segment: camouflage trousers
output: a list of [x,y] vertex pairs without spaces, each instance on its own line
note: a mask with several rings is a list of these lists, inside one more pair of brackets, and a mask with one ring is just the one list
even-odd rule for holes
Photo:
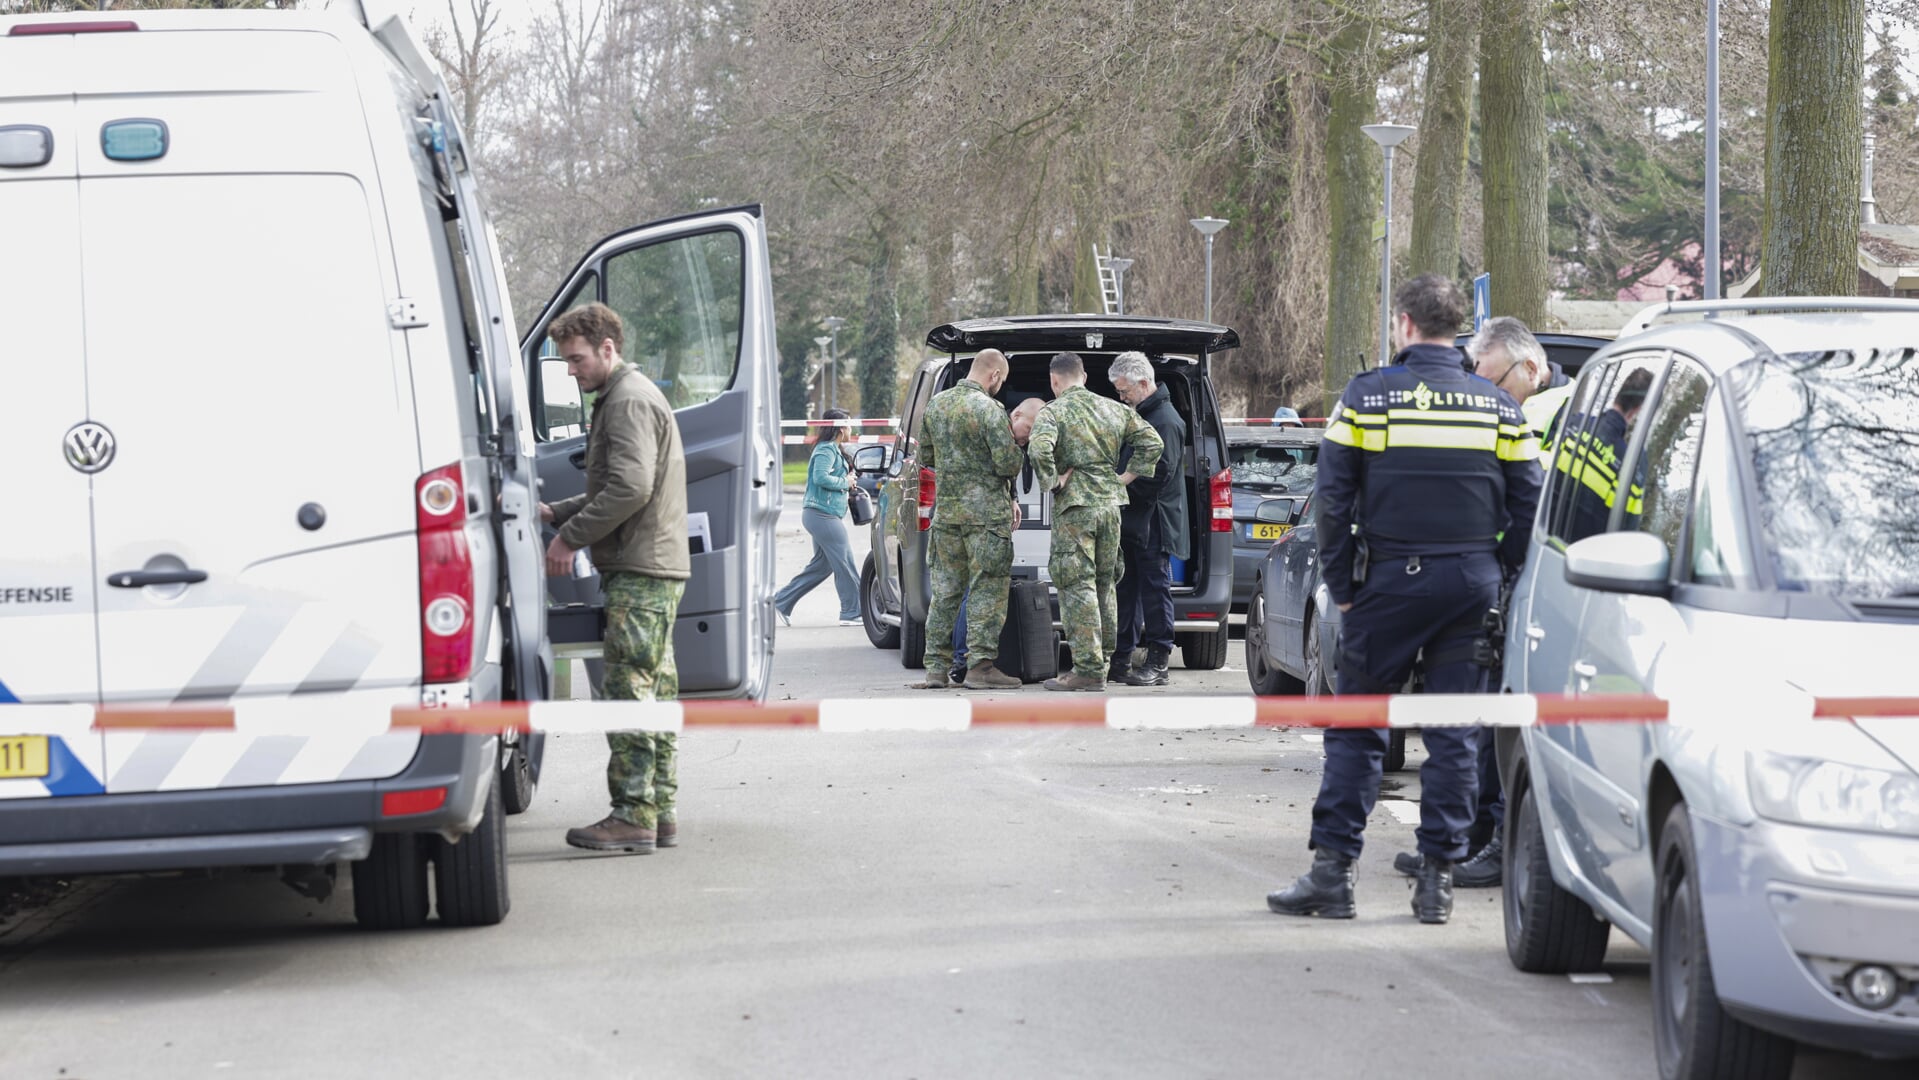
[[[678,680],[671,636],[685,582],[626,572],[609,572],[602,576],[606,618],[603,697],[613,700],[664,701],[677,699]],[[610,755],[607,774],[613,816],[645,828],[655,828],[660,821],[675,821],[677,786],[676,736],[670,733],[608,732]]]
[[1001,631],[1007,614],[1012,558],[1010,521],[1004,526],[974,525],[941,525],[936,520],[930,531],[928,554],[930,591],[924,660],[928,671],[944,671],[952,664],[954,627],[961,600],[966,599],[966,640],[969,666],[996,661]]
[[1056,512],[1052,526],[1049,570],[1057,590],[1065,638],[1071,649],[1074,671],[1081,676],[1104,680],[1109,659],[1117,643],[1118,621],[1117,585],[1121,572],[1119,544],[1120,518],[1117,507],[1079,506]]

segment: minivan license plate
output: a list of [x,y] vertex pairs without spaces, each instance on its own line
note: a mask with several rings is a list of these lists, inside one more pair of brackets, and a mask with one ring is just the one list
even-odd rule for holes
[[1257,523],[1249,526],[1250,539],[1261,540],[1278,539],[1291,530],[1292,526],[1288,524]]
[[46,777],[50,771],[48,737],[40,735],[16,735],[12,736],[0,736],[0,779],[37,779]]

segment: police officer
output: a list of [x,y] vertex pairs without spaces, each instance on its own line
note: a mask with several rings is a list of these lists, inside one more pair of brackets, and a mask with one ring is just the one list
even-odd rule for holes
[[930,595],[925,650],[926,677],[919,687],[937,689],[953,685],[948,667],[953,658],[955,625],[963,598],[968,625],[965,640],[971,664],[962,684],[970,689],[1018,689],[1022,682],[995,667],[1011,582],[1012,534],[1017,510],[1008,481],[1020,471],[1023,459],[1004,410],[995,399],[1009,372],[1008,360],[998,349],[985,349],[974,357],[966,379],[932,397],[923,416],[920,463],[934,468],[937,496],[928,549]]
[[[1072,652],[1073,670],[1043,684],[1050,691],[1103,691],[1108,661],[1117,641],[1120,513],[1125,487],[1138,476],[1153,476],[1158,467],[1163,442],[1152,426],[1131,407],[1087,390],[1084,360],[1072,352],[1054,355],[1048,371],[1055,398],[1038,413],[1028,444],[1028,452],[1040,489],[1054,491],[1049,569],[1059,595],[1061,617]],[[1130,449],[1128,472],[1118,472],[1122,454]]]
[[[1571,395],[1572,383],[1547,357],[1543,347],[1520,319],[1504,316],[1486,320],[1467,348],[1476,374],[1511,394],[1520,406],[1531,431],[1539,435],[1556,427],[1557,415]],[[1472,835],[1481,846],[1468,859],[1454,866],[1453,883],[1458,888],[1498,887],[1503,879],[1503,828],[1505,805],[1491,730],[1481,728],[1478,749],[1478,803]],[[1394,869],[1416,878],[1422,859],[1418,853],[1402,852],[1395,856]],[[1547,464],[1549,457],[1542,446],[1540,461]]]
[[[1394,365],[1355,376],[1334,412],[1321,448],[1314,501],[1320,512],[1318,539],[1324,582],[1344,615],[1338,669],[1339,694],[1391,694],[1402,688],[1421,649],[1448,657],[1426,672],[1429,693],[1468,693],[1483,690],[1485,672],[1459,644],[1477,638],[1484,613],[1498,601],[1502,563],[1517,564],[1527,548],[1540,488],[1536,444],[1512,395],[1462,368],[1460,353],[1449,344],[1470,308],[1456,283],[1429,273],[1405,283],[1395,296],[1394,343],[1400,348]],[[1389,733],[1383,729],[1332,729],[1325,734],[1325,769],[1313,812],[1311,871],[1267,898],[1274,913],[1342,918],[1354,917],[1354,864],[1361,851],[1365,823],[1376,801]],[[1445,923],[1452,912],[1451,864],[1465,856],[1476,793],[1476,732],[1470,729],[1427,728],[1418,844],[1423,855],[1411,907],[1423,923]]]

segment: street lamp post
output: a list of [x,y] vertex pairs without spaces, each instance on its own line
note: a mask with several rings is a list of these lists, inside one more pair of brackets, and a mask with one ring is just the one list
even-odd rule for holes
[[1205,316],[1208,323],[1212,322],[1212,310],[1213,280],[1212,262],[1214,235],[1229,224],[1229,220],[1208,216],[1190,220],[1190,224],[1198,230],[1205,238]]
[[827,393],[827,408],[835,408],[837,403],[837,331],[846,324],[843,318],[829,316],[822,320],[822,326],[829,332],[828,345],[828,359],[830,375]]
[[1718,299],[1721,295],[1722,265],[1720,239],[1719,135],[1719,0],[1707,0],[1706,123],[1704,257],[1704,299]]
[[1134,264],[1135,260],[1127,258],[1108,257],[1106,261],[1109,267],[1113,270],[1115,277],[1116,301],[1119,315],[1124,315],[1126,311],[1124,287],[1124,277],[1127,270]]
[[[829,346],[833,339],[829,336],[821,335],[812,339],[821,350],[822,358],[821,371],[825,371],[829,364]],[[827,407],[826,403],[827,391],[826,386],[822,386],[819,396],[819,402],[821,413]],[[830,380],[826,385],[830,386]],[[820,373],[816,372],[816,376]]]
[[1388,124],[1363,125],[1362,130],[1384,150],[1384,178],[1382,212],[1384,222],[1380,282],[1380,333],[1378,366],[1385,367],[1391,360],[1390,326],[1391,320],[1391,219],[1394,149],[1416,130],[1413,126]]

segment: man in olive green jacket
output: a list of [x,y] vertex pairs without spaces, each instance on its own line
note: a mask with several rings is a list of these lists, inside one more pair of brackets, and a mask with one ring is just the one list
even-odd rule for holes
[[[617,313],[598,303],[566,312],[554,321],[548,332],[584,392],[596,393],[587,445],[585,494],[540,507],[541,519],[559,527],[546,555],[548,574],[566,577],[578,549],[589,548],[605,594],[604,696],[618,700],[674,700],[679,689],[671,639],[679,602],[690,574],[684,451],[671,406],[645,373],[621,362],[624,328]],[[595,825],[568,830],[566,841],[577,848],[645,854],[677,843],[676,805],[677,781],[676,736],[669,733],[611,732],[608,777],[612,813]]]

